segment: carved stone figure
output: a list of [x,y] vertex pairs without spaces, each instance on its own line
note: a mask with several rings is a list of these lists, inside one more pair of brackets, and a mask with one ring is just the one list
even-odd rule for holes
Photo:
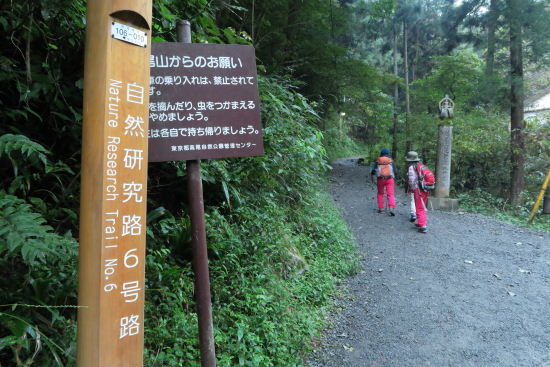
[[440,101],[439,104],[439,108],[440,114],[439,118],[443,120],[444,119],[449,118],[447,119],[452,119],[454,115],[454,102],[450,99],[448,95],[445,95],[445,98]]

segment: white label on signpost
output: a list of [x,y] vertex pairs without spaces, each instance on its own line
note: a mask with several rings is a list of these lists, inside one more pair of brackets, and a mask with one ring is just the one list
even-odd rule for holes
[[144,32],[139,30],[116,22],[112,22],[111,34],[113,38],[117,39],[143,47],[147,47],[147,34]]

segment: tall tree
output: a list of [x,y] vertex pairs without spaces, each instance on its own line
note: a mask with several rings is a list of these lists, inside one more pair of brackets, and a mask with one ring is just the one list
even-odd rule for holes
[[394,97],[393,128],[392,158],[393,156],[394,160],[397,156],[398,130],[399,119],[398,118],[399,92],[399,85],[397,80],[398,74],[398,58],[397,47],[398,35],[397,24],[394,25],[393,40],[393,50],[394,70],[394,74],[396,78],[394,89]]
[[403,57],[404,67],[405,91],[405,121],[406,143],[406,151],[412,150],[412,142],[410,139],[410,107],[409,84],[409,69],[408,46],[408,23],[406,19],[403,23],[403,51],[404,59]]
[[494,70],[495,54],[496,42],[495,37],[495,33],[497,29],[498,12],[497,7],[497,0],[490,0],[490,4],[489,9],[487,20],[487,42],[486,65],[486,76],[488,80],[492,79]]
[[525,124],[523,112],[524,108],[524,89],[523,85],[524,81],[523,58],[523,26],[521,17],[517,15],[521,14],[520,0],[507,0],[507,15],[509,22],[509,34],[510,42],[509,46],[510,54],[510,101],[511,107],[510,111],[511,119],[511,165],[510,188],[510,199],[513,204],[517,204],[524,189],[524,134]]
[[[471,28],[481,36],[480,27],[487,29],[484,42],[486,49],[486,65],[485,80],[480,89],[480,101],[488,106],[502,103],[503,107],[507,105],[510,112],[510,183],[509,198],[512,203],[517,204],[521,203],[521,195],[524,189],[525,173],[524,169],[525,153],[524,132],[526,125],[523,117],[525,93],[525,68],[527,64],[532,71],[540,68],[550,52],[550,44],[547,35],[550,31],[550,27],[547,20],[550,15],[550,1],[546,0],[471,0],[463,2],[461,7],[472,9],[466,17],[466,24],[475,25]],[[500,85],[507,84],[507,91],[503,92]],[[476,17],[480,22],[471,21]]]
[[[498,90],[495,86],[497,82],[497,70],[499,66],[506,70],[508,85],[508,93],[510,116],[510,164],[510,201],[515,204],[520,204],[525,180],[525,170],[524,166],[525,158],[525,135],[524,131],[526,126],[524,119],[525,81],[525,66],[527,62],[533,70],[537,70],[539,62],[545,59],[550,52],[550,43],[546,36],[550,30],[547,20],[550,13],[548,0],[489,0],[489,12],[485,18],[488,31],[487,48],[486,85],[484,89],[487,93]],[[498,55],[505,56],[507,53],[508,65],[498,65]],[[506,45],[507,51],[497,48],[499,44]],[[508,39],[502,39],[505,34]]]

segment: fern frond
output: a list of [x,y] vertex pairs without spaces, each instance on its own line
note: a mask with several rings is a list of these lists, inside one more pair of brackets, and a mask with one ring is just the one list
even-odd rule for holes
[[59,246],[74,245],[71,241],[52,232],[52,228],[44,224],[46,221],[40,214],[32,212],[31,206],[15,196],[7,195],[4,191],[0,191],[0,253],[7,251],[7,257],[20,254],[24,262],[30,265],[36,264],[38,260],[45,261],[48,255],[56,255]]
[[23,156],[28,157],[35,153],[39,159],[47,166],[47,159],[46,155],[51,154],[48,150],[38,143],[34,142],[27,137],[23,135],[3,134],[5,135],[0,136],[0,156],[4,153],[11,157],[11,153],[15,151],[19,151]]

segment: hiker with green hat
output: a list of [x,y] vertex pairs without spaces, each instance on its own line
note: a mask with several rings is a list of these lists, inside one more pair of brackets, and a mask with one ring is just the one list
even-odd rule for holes
[[408,169],[406,177],[405,188],[407,194],[413,193],[416,215],[418,222],[416,225],[419,229],[419,233],[427,233],[427,213],[426,206],[428,198],[428,192],[422,189],[419,183],[420,179],[419,174],[421,167],[423,166],[416,152],[412,151],[407,153],[406,158]]
[[[415,192],[412,191],[408,192],[408,193],[410,200],[410,222],[415,222],[417,218],[416,213],[416,207],[414,197],[414,193]],[[406,165],[407,173],[409,168],[412,164],[418,160],[418,156],[416,152],[412,151],[411,152],[412,154],[407,154],[406,159],[407,163]],[[405,178],[405,189],[407,193],[408,185],[408,175],[406,175]]]

